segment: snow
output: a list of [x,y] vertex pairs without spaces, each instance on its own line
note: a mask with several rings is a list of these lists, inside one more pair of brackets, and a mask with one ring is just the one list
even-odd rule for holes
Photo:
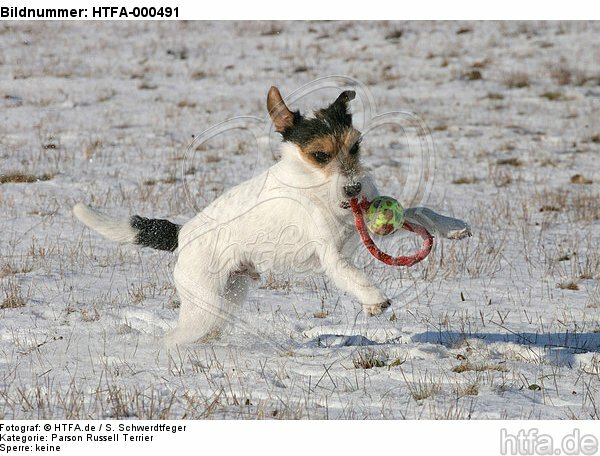
[[[591,22],[511,23],[165,22],[3,22],[0,26],[0,174],[21,173],[50,179],[27,183],[0,182],[0,418],[474,418],[600,418],[600,225],[599,192],[600,24]],[[356,258],[395,301],[386,315],[367,319],[356,302],[322,277],[263,276],[225,334],[217,341],[201,342],[169,355],[161,340],[177,318],[177,299],[172,283],[174,255],[106,241],[77,222],[70,210],[80,200],[117,217],[137,214],[183,222],[226,189],[262,171],[276,160],[277,135],[266,128],[266,92],[273,83],[294,100],[293,107],[304,110],[328,104],[352,80],[341,77],[311,82],[334,73],[360,82],[354,106],[356,123],[365,127],[364,156],[382,191],[409,206],[424,206],[469,222],[474,237],[459,241],[437,240],[428,261],[407,270],[375,264],[364,254]],[[252,116],[203,144],[191,141],[209,127],[236,116]],[[385,249],[408,254],[418,242],[409,236],[384,240]],[[376,115],[391,112],[395,125],[378,125]],[[524,87],[513,87],[522,73],[529,79]],[[591,184],[570,182],[578,174]]]

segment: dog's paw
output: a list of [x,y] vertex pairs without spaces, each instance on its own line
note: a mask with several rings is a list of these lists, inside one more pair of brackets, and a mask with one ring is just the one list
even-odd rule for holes
[[388,299],[380,303],[371,305],[363,305],[363,310],[368,317],[374,316],[381,315],[385,310],[391,306],[391,300]]

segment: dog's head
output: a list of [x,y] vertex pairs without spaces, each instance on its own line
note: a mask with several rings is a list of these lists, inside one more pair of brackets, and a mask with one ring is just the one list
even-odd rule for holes
[[338,200],[342,207],[347,206],[350,198],[358,196],[363,192],[365,184],[364,173],[360,163],[360,149],[361,133],[353,127],[352,118],[348,104],[355,96],[355,91],[344,91],[327,107],[304,117],[299,111],[292,112],[287,108],[277,87],[271,87],[267,99],[267,108],[277,132],[281,133],[283,140],[289,147],[300,163],[310,172],[317,175],[323,183],[330,183],[334,184]]

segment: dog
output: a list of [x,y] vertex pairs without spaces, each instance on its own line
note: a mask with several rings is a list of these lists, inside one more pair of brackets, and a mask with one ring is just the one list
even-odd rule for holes
[[348,258],[360,242],[354,226],[349,200],[355,197],[371,199],[378,195],[374,182],[361,163],[361,134],[353,125],[349,103],[355,98],[355,91],[344,91],[327,107],[306,115],[290,110],[276,87],[271,87],[267,96],[267,109],[275,129],[281,136],[281,160],[261,174],[230,189],[182,226],[160,219],[149,219],[135,215],[129,218],[116,218],[102,214],[79,203],[73,207],[74,215],[82,222],[108,239],[176,252],[178,256],[174,272],[174,280],[181,303],[177,325],[166,336],[166,346],[173,347],[218,335],[246,296],[250,283],[268,272],[324,273],[341,291],[347,291],[358,300],[367,316],[379,315],[391,306],[391,301],[369,278],[364,271],[354,266]]
[[[306,115],[288,109],[277,87],[270,87],[267,98],[267,109],[275,129],[281,136],[281,160],[261,174],[228,190],[183,226],[161,219],[149,219],[135,215],[129,218],[116,218],[98,212],[80,203],[73,207],[74,215],[85,224],[110,240],[129,243],[177,253],[178,257],[174,272],[174,280],[181,303],[177,325],[165,337],[167,347],[173,347],[219,336],[226,323],[235,319],[236,308],[244,301],[251,283],[267,272],[324,273],[342,291],[348,292],[356,298],[367,316],[381,315],[391,305],[391,301],[369,278],[365,272],[352,264],[350,258],[361,243],[353,221],[350,198],[364,198],[371,200],[379,195],[373,180],[361,163],[361,134],[353,125],[349,104],[355,97],[355,91],[344,91],[327,107]],[[432,234],[454,240],[472,235],[469,225],[461,220],[441,215],[426,207],[405,208],[405,220],[414,225],[420,225]]]

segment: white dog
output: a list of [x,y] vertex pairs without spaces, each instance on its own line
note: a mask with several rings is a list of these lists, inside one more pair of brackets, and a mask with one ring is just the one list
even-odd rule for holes
[[[353,127],[348,105],[356,93],[346,90],[330,105],[307,116],[288,110],[277,88],[271,86],[267,99],[267,107],[275,128],[282,136],[282,159],[263,173],[227,191],[186,224],[179,226],[165,220],[148,219],[137,216],[121,219],[106,216],[77,203],[73,211],[81,221],[109,239],[177,252],[178,256],[174,277],[181,304],[177,326],[166,337],[167,346],[189,343],[218,333],[244,299],[250,282],[266,271],[301,273],[324,273],[342,290],[349,292],[359,301],[367,315],[380,315],[392,302],[371,282],[366,274],[349,262],[350,253],[360,242],[354,226],[352,212],[348,209],[350,198],[363,196],[370,200],[378,194],[375,186],[360,164],[360,133]],[[408,218],[434,232],[447,236],[461,237],[468,229],[464,224],[421,208],[406,211]]]

